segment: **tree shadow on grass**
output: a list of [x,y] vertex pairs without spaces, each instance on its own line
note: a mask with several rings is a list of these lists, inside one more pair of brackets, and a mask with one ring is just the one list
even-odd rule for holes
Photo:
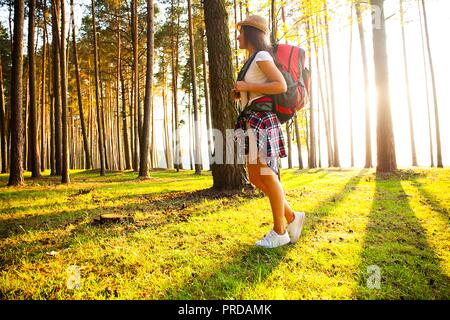
[[443,206],[438,198],[433,194],[426,190],[426,188],[424,184],[420,182],[416,179],[415,178],[412,182],[412,183],[420,193],[424,199],[425,200],[419,200],[423,203],[430,206],[433,210],[435,212],[439,213],[443,219],[447,221],[448,224],[450,224],[450,208],[447,208]]
[[359,299],[448,299],[450,291],[450,281],[441,268],[439,260],[427,242],[424,229],[410,206],[408,197],[403,188],[398,177],[393,176],[388,180],[377,177],[372,209],[369,215],[361,260],[359,276],[359,283],[354,295]]
[[[22,245],[27,246],[27,255],[31,257],[44,252],[51,248],[61,248],[73,236],[80,232],[84,232],[86,226],[95,226],[105,231],[105,236],[108,237],[108,229],[113,229],[117,224],[98,225],[94,219],[105,213],[116,213],[133,215],[133,212],[140,211],[144,213],[144,217],[136,220],[132,223],[125,223],[124,227],[125,233],[135,232],[144,229],[156,229],[171,223],[187,222],[190,218],[205,215],[212,211],[216,210],[218,205],[222,208],[237,205],[241,202],[264,197],[250,189],[244,192],[238,191],[216,191],[212,189],[203,189],[190,192],[169,192],[162,194],[150,195],[146,197],[147,201],[128,202],[127,204],[119,206],[112,205],[105,208],[100,205],[91,209],[79,209],[71,211],[58,211],[54,213],[2,220],[0,227],[0,238],[7,241],[1,246],[2,251],[12,252]],[[6,239],[19,235],[26,237],[29,232],[49,232],[39,240],[29,242],[25,241],[13,241],[11,245]],[[63,231],[70,227],[70,232],[65,236],[66,240],[61,245],[61,239],[55,237],[51,232],[59,230]],[[5,266],[10,264],[17,259],[7,259],[3,258],[0,264]]]
[[[253,245],[248,245],[242,248],[233,260],[217,270],[210,270],[203,271],[201,276],[187,280],[187,282],[180,286],[173,286],[167,290],[164,299],[236,299],[240,298],[241,289],[253,288],[260,283],[265,281],[282,262],[294,245],[290,244],[288,245],[274,249],[265,249],[259,248]],[[338,203],[354,190],[353,187],[357,185],[367,170],[361,170],[358,174],[347,181],[343,188],[330,197],[323,199],[317,207],[308,213],[308,218],[305,226],[312,229],[320,225],[325,223],[326,217],[331,213]]]

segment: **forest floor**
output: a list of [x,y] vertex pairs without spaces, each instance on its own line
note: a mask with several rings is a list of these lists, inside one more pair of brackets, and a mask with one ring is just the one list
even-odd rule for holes
[[[6,187],[8,175],[0,175],[0,299],[450,299],[450,169],[435,169],[417,168],[401,170],[395,174],[378,178],[373,170],[318,169],[314,170],[282,169],[282,181],[293,209],[306,212],[306,222],[299,242],[271,250],[258,248],[253,244],[271,229],[272,223],[269,201],[257,192],[211,192],[212,177],[209,171],[197,176],[191,171],[152,171],[150,180],[138,180],[135,172],[109,172],[101,178],[96,171],[71,171],[71,185],[61,185],[58,177],[50,177],[48,170],[41,179],[32,179],[26,174],[26,187]],[[116,224],[99,224],[94,220],[104,213],[121,213],[131,215],[135,221]]]

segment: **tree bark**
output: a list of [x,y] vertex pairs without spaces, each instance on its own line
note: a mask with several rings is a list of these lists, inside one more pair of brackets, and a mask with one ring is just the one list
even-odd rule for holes
[[[78,102],[80,121],[82,132],[84,149],[85,157],[85,169],[91,169],[91,157],[88,144],[87,133],[84,116],[83,106],[82,102],[81,83],[79,72],[78,59],[78,54],[76,42],[76,35],[74,18],[72,19],[72,33],[73,47],[73,51],[75,66],[76,82],[77,86]],[[74,4],[74,0],[71,0],[71,11],[72,17],[74,17]]]
[[122,152],[121,154],[122,148],[120,138],[120,100],[119,98],[120,90],[121,62],[121,35],[120,22],[120,18],[118,15],[117,20],[118,25],[117,34],[118,41],[117,44],[118,49],[117,58],[117,63],[116,86],[116,105],[117,127],[117,141],[118,159],[117,157],[118,165],[118,170],[122,172]]
[[417,2],[418,8],[421,33],[421,39],[422,43],[421,43],[423,59],[423,63],[425,79],[425,86],[427,102],[428,129],[429,141],[429,146],[431,167],[434,167],[433,144],[432,134],[431,117],[430,101],[429,90],[429,86],[427,74],[426,55],[425,44],[425,40],[423,28],[423,19],[421,11],[421,4],[419,1]]
[[400,21],[402,37],[403,60],[404,64],[404,73],[405,79],[406,91],[408,106],[409,123],[410,129],[411,154],[412,160],[412,165],[417,167],[417,159],[414,132],[413,118],[412,107],[411,95],[410,88],[408,66],[406,42],[404,23],[405,25],[404,16],[403,0],[399,0],[400,2]]
[[378,90],[377,95],[377,173],[393,172],[397,169],[394,138],[392,125],[391,108],[389,82],[389,77],[386,44],[385,19],[384,12],[384,0],[372,0],[372,4],[381,9],[381,17],[377,17],[375,12],[372,13],[374,19],[380,19],[380,23],[379,28],[373,23],[373,41],[374,53],[375,75],[376,86]]
[[138,171],[138,160],[139,138],[141,128],[139,126],[139,118],[140,116],[138,102],[138,89],[139,91],[138,82],[139,75],[138,38],[138,26],[137,7],[138,5],[137,0],[132,0],[132,16],[131,14],[132,22],[132,36],[133,58],[133,98],[134,120],[135,123],[134,126],[135,145],[134,150],[134,163],[133,167],[135,171]]
[[23,64],[23,57],[22,53],[23,49],[24,27],[24,0],[16,0],[14,3],[14,28],[13,43],[12,58],[11,81],[11,118],[10,122],[11,138],[10,172],[8,186],[16,186],[24,183],[22,162],[23,154],[23,130],[22,107],[22,86]]
[[29,82],[29,125],[28,130],[29,144],[30,170],[32,174],[32,178],[36,178],[40,177],[40,160],[38,146],[37,108],[36,103],[36,74],[35,51],[35,24],[36,0],[29,0],[28,31],[28,60]]
[[[172,47],[173,47],[172,54],[172,86],[173,102],[173,106],[175,129],[175,139],[174,152],[175,152],[174,159],[174,166],[178,173],[180,169],[183,169],[182,160],[181,146],[180,145],[181,141],[179,123],[178,100],[178,73],[179,51],[178,47],[179,43],[179,34],[180,16],[177,12],[177,21],[176,36],[172,28]],[[173,12],[175,11],[174,5],[174,1],[172,1],[172,17],[174,16]],[[179,6],[179,0],[177,3],[177,9]],[[176,23],[172,20],[172,26]],[[174,37],[176,41],[173,41]]]
[[333,129],[333,144],[334,148],[333,159],[333,167],[340,167],[339,150],[338,146],[337,133],[335,109],[336,108],[335,103],[334,85],[333,72],[331,52],[331,44],[329,34],[328,14],[327,5],[327,1],[324,1],[324,20],[326,32],[326,39],[328,55],[329,74],[331,101],[331,113]]
[[423,22],[425,31],[426,43],[428,52],[429,66],[431,75],[432,83],[432,87],[434,100],[435,122],[436,132],[437,154],[437,167],[443,168],[442,155],[441,148],[440,127],[440,123],[438,103],[437,92],[433,62],[429,37],[428,24],[425,4],[424,0],[421,0],[422,9],[423,17]]
[[352,56],[353,50],[353,4],[350,4],[350,27],[349,60],[349,116],[350,138],[350,150],[351,156],[350,154],[351,162],[350,167],[354,168],[354,152],[353,133],[352,102],[352,62],[353,54]]
[[[220,131],[225,138],[226,136],[226,129],[233,129],[238,111],[231,100],[230,93],[233,86],[233,77],[232,54],[229,36],[228,22],[228,16],[224,0],[209,0],[204,3],[205,22],[209,61],[212,123],[214,128]],[[246,185],[246,173],[242,164],[239,164],[235,161],[232,163],[225,164],[217,163],[212,163],[213,188],[218,189],[240,189]],[[215,153],[216,161],[218,156],[233,152],[234,154],[234,143],[230,142],[221,144],[215,140]]]
[[153,61],[154,39],[153,16],[153,0],[147,0],[147,60],[145,101],[144,110],[144,118],[143,122],[142,135],[140,139],[140,161],[139,176],[143,178],[148,178],[149,143],[150,133],[151,109],[152,98],[153,92],[152,93],[153,71]]
[[61,106],[60,83],[61,79],[60,66],[60,44],[59,21],[59,4],[58,0],[52,0],[52,19],[53,63],[53,92],[54,102],[53,106],[54,114],[54,147],[55,169],[56,175],[61,175],[62,169],[62,161],[61,157],[62,153],[62,145],[61,112]]
[[61,46],[60,55],[61,77],[61,92],[62,104],[61,102],[62,110],[62,183],[70,183],[69,170],[69,151],[68,128],[68,118],[67,114],[68,110],[67,97],[67,80],[66,53],[65,49],[66,44],[65,33],[65,0],[61,0]]
[[188,0],[188,9],[189,31],[190,62],[191,73],[192,95],[194,118],[194,151],[195,173],[197,175],[201,174],[202,167],[201,148],[200,134],[199,121],[199,110],[197,92],[196,67],[196,63],[194,46],[195,46],[194,40],[193,21],[191,9],[192,9],[191,0]]
[[121,112],[123,124],[122,126],[123,136],[124,147],[125,159],[125,169],[129,171],[132,167],[131,166],[130,149],[130,145],[128,135],[128,126],[127,122],[126,105],[127,107],[126,100],[126,91],[122,65],[122,60],[120,60],[120,77],[121,81],[122,99],[122,114]]
[[355,2],[355,9],[358,22],[359,40],[360,38],[361,56],[363,65],[364,83],[365,105],[365,168],[373,168],[372,159],[372,154],[371,131],[370,108],[369,83],[369,76],[367,56],[365,39],[361,9],[359,2]]
[[205,104],[206,118],[207,132],[208,150],[208,154],[209,164],[211,164],[213,151],[212,149],[211,132],[211,128],[210,106],[209,89],[208,84],[209,84],[207,75],[206,56],[204,45],[204,40],[205,34],[203,30],[200,30],[201,34],[201,39],[202,39],[201,43],[202,47],[202,55],[203,77],[203,82],[205,97]]
[[41,166],[41,171],[44,171],[46,168],[46,147],[45,149],[46,143],[45,135],[46,121],[45,105],[46,99],[45,93],[46,71],[46,61],[47,41],[47,37],[46,4],[46,0],[43,0],[43,34],[42,58],[41,69],[41,130],[41,141],[40,154],[41,158],[40,162]]
[[95,17],[95,1],[91,0],[92,12],[92,17],[93,33],[94,37],[93,41],[94,41],[93,47],[94,51],[94,59],[95,81],[95,93],[97,113],[97,123],[98,145],[98,150],[100,157],[100,175],[103,176],[105,175],[105,156],[104,152],[103,143],[104,138],[101,126],[100,108],[99,93],[99,77],[98,56],[97,35]]
[[6,173],[7,171],[7,159],[6,138],[6,124],[5,105],[4,94],[3,77],[2,66],[1,55],[0,57],[0,140],[1,162],[1,173]]

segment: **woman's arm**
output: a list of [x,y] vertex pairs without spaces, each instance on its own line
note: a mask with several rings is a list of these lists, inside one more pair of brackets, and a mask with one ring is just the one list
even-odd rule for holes
[[235,84],[234,89],[241,92],[244,91],[249,91],[258,93],[269,94],[276,94],[283,93],[287,91],[287,86],[284,77],[276,66],[272,61],[256,61],[257,65],[266,76],[270,82],[262,84],[249,83],[244,81],[237,81]]

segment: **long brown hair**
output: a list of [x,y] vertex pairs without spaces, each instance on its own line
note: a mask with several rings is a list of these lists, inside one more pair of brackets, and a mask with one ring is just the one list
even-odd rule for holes
[[275,55],[274,55],[272,46],[269,39],[266,36],[264,32],[256,28],[249,26],[242,26],[242,30],[244,35],[244,39],[246,43],[250,43],[256,50],[257,51],[265,51],[269,52],[274,59],[275,63],[277,63]]

